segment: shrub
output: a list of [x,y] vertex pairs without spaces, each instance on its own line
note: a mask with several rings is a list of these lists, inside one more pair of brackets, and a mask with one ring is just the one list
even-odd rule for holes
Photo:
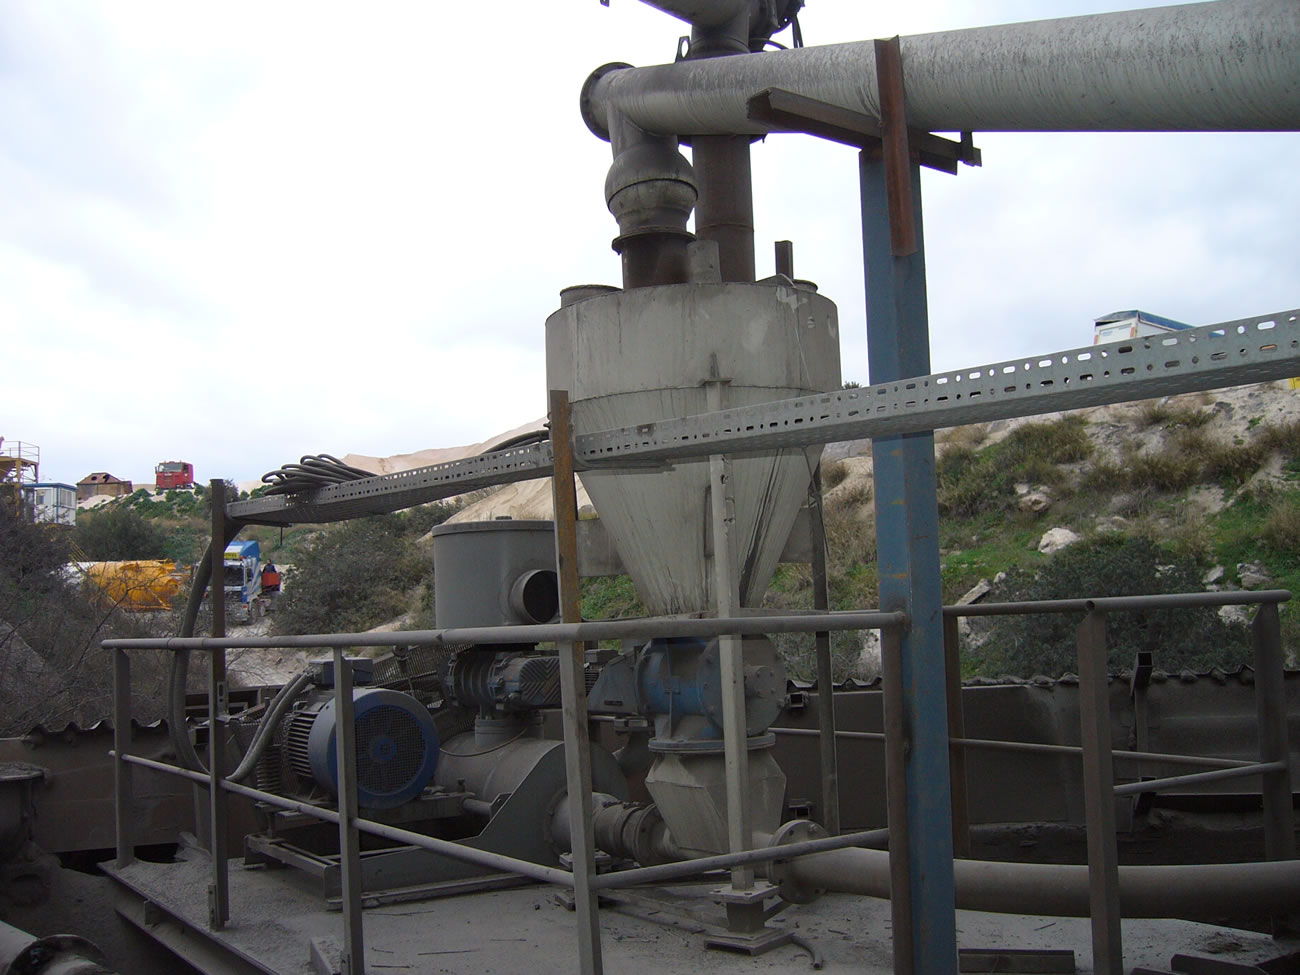
[[413,608],[413,591],[431,575],[431,567],[417,545],[418,538],[428,530],[429,514],[383,515],[349,521],[317,536],[313,544],[298,557],[292,580],[276,604],[275,629],[278,633],[352,632],[365,630],[389,621]]
[[850,473],[848,465],[842,461],[823,461],[821,465],[821,480],[823,493],[828,493],[846,480]]
[[165,558],[168,551],[168,536],[164,529],[132,508],[113,506],[104,510],[85,514],[78,521],[75,537],[77,544],[90,560],[103,561]]
[[1300,496],[1293,492],[1278,493],[1269,504],[1265,518],[1262,540],[1267,546],[1280,555],[1294,559],[1300,551]]
[[[1198,564],[1144,538],[1103,535],[1061,550],[1035,574],[1014,568],[989,598],[998,602],[1201,591]],[[1151,610],[1107,614],[1108,667],[1113,671],[1130,666],[1138,650],[1153,650],[1155,666],[1168,671],[1236,666],[1249,660],[1248,635],[1244,628],[1225,625],[1213,607],[1195,609]],[[1077,671],[1076,631],[1083,614],[1043,614],[993,618],[980,658],[967,669],[987,675],[1052,676]]]
[[1014,504],[1014,486],[1017,482],[1060,483],[1059,465],[1084,460],[1092,454],[1092,444],[1086,432],[1086,421],[1075,414],[1055,421],[1023,424],[1012,431],[1003,441],[978,451],[954,439],[939,459],[937,467],[939,508],[942,513],[966,517],[1010,509]]

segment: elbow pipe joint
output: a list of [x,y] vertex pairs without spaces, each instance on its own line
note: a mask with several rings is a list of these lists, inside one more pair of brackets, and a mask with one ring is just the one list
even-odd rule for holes
[[693,168],[679,151],[676,136],[649,135],[620,114],[611,114],[608,122],[614,159],[605,181],[606,204],[618,223],[619,233],[612,246],[622,257],[625,288],[685,282],[689,277],[686,246],[694,237],[686,228],[698,194]]

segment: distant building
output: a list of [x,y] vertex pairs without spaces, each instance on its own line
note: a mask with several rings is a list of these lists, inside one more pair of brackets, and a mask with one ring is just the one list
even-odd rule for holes
[[1094,345],[1106,344],[1141,337],[1185,330],[1194,327],[1187,324],[1139,310],[1127,310],[1114,312],[1094,320]]
[[78,482],[76,489],[78,502],[97,496],[108,496],[113,497],[133,494],[133,482],[120,479],[107,472],[96,472],[86,476]]
[[27,486],[24,491],[34,522],[75,526],[78,496],[76,487],[67,483],[43,482]]

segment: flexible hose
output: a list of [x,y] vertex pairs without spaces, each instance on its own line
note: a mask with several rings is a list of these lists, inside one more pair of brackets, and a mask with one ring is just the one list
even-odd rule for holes
[[329,454],[303,455],[298,464],[289,464],[263,475],[261,479],[264,483],[271,485],[265,493],[279,495],[293,495],[331,485],[375,476],[374,472],[351,466]]

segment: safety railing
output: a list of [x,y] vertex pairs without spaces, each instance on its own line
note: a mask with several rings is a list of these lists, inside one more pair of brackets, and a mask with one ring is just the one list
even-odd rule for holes
[[[1084,790],[1094,956],[1120,967],[1118,864],[1114,798],[1248,776],[1262,777],[1265,856],[1277,860],[1296,857],[1285,705],[1284,666],[1278,605],[1291,597],[1286,590],[1254,592],[1197,593],[945,606],[945,649],[950,682],[949,716],[954,828],[958,855],[969,852],[969,820],[966,807],[965,750],[970,748],[1081,756],[1084,764]],[[544,625],[377,633],[248,638],[171,638],[104,641],[114,655],[115,774],[118,866],[126,866],[133,860],[131,767],[141,767],[183,778],[205,787],[216,797],[208,826],[212,865],[208,920],[214,931],[228,923],[228,862],[224,854],[225,802],[233,794],[338,825],[345,957],[353,974],[364,971],[360,842],[363,833],[534,881],[575,888],[574,872],[466,846],[360,817],[356,804],[356,760],[352,710],[352,664],[345,647],[437,644],[548,642],[567,643],[689,635],[699,637],[880,628],[886,643],[894,644],[905,615],[885,612],[815,612],[716,619],[657,618]],[[233,649],[329,648],[333,651],[339,742],[338,754],[339,808],[335,810],[243,785],[224,777],[215,744],[210,745],[207,773],[131,754],[129,650],[218,651]],[[1105,617],[1108,612],[1258,604],[1252,627],[1259,740],[1259,761],[1147,751],[1113,751],[1111,742]],[[965,737],[960,697],[958,617],[1082,612],[1078,638],[1081,746]],[[702,872],[880,842],[888,831],[874,830],[601,875],[590,879],[592,891],[670,880]],[[1115,786],[1115,761],[1208,769]],[[839,731],[833,725],[816,730],[776,728],[776,732],[889,742],[886,733]],[[218,707],[209,724],[209,743],[223,741],[227,717]]]
[[[399,644],[448,645],[541,642],[567,643],[680,636],[714,636],[871,629],[896,630],[907,622],[903,613],[867,611],[744,617],[725,619],[650,618],[565,624],[273,637],[215,637],[116,639],[102,642],[113,655],[116,864],[121,869],[134,862],[134,796],[131,769],[138,767],[183,778],[209,790],[208,848],[210,852],[209,927],[216,932],[229,924],[229,862],[224,853],[228,797],[232,794],[337,825],[339,833],[344,972],[359,975],[365,971],[360,842],[363,833],[508,874],[575,889],[574,872],[475,848],[363,818],[358,811],[352,660],[345,655],[346,648],[395,646]],[[221,706],[222,694],[211,695],[207,773],[132,754],[130,650],[223,652],[229,649],[283,649],[287,648],[332,649],[335,676],[334,703],[337,716],[338,810],[290,798],[232,781],[224,775],[218,743],[225,740],[228,717]],[[679,863],[631,869],[591,879],[593,889],[629,886],[748,864],[795,857],[881,841],[886,831],[877,830],[736,852]]]

